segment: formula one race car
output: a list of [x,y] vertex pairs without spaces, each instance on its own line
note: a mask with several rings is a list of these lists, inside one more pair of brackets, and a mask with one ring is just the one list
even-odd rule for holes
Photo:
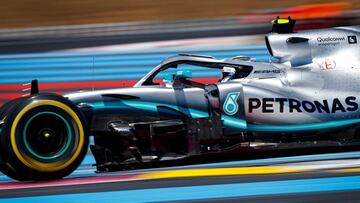
[[[35,80],[31,89],[32,94],[9,102],[0,109],[1,145],[1,171],[16,180],[37,180],[61,178],[68,175],[78,167],[87,152],[90,135],[94,137],[94,143],[90,148],[95,158],[98,171],[108,171],[123,168],[130,164],[142,164],[182,159],[194,156],[222,153],[236,149],[251,150],[360,145],[360,59],[360,49],[357,40],[360,36],[360,26],[293,32],[295,21],[289,18],[283,19],[273,20],[273,31],[265,37],[267,47],[272,57],[270,63],[256,62],[252,58],[241,56],[220,60],[211,57],[182,54],[166,59],[130,88],[125,88],[80,92],[63,95],[39,93]],[[218,81],[211,84],[205,84],[196,79],[191,79],[192,73],[205,68],[222,77]]]

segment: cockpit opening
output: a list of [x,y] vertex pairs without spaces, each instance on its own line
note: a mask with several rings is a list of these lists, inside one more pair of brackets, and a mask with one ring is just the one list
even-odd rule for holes
[[[166,64],[162,67],[160,67],[150,75],[146,77],[141,86],[152,86],[173,87],[176,82],[182,83],[186,81],[191,84],[190,86],[194,84],[208,84],[220,82],[227,82],[231,80],[238,79],[246,77],[250,74],[252,70],[252,66],[237,65],[235,64],[219,63],[192,61],[178,61],[168,64]],[[188,87],[189,85],[184,84],[184,87]]]

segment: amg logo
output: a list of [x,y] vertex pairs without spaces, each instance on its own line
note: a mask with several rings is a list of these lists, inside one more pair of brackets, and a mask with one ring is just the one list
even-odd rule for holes
[[257,70],[253,72],[255,73],[253,74],[263,74],[276,73],[280,73],[280,70]]
[[351,44],[357,44],[357,37],[355,36],[348,36],[348,43]]
[[348,112],[352,112],[357,111],[359,106],[356,102],[356,97],[352,96],[348,96],[350,97],[346,97],[344,101],[339,101],[341,100],[335,97],[331,103],[327,100],[317,101],[300,101],[295,99],[287,98],[261,98],[263,99],[255,98],[248,98],[248,112],[253,113],[255,109],[261,110],[262,113],[274,113],[275,111],[281,113],[290,113],[305,112],[312,113],[316,112],[321,113],[327,113]]

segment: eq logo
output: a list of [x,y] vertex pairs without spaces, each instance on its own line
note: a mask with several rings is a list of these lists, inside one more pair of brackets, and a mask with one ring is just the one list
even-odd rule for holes
[[328,59],[327,58],[324,62],[323,61],[321,66],[323,70],[328,70],[335,69],[336,65],[335,61]]
[[229,115],[233,115],[237,113],[238,109],[238,107],[237,100],[240,94],[240,92],[232,92],[227,95],[225,102],[223,106],[224,112]]
[[357,40],[356,36],[348,36],[348,43],[351,44],[357,44]]

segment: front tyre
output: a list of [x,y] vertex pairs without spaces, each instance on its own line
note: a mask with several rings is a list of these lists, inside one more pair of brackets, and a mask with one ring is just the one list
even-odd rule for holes
[[18,105],[18,107],[7,115],[2,131],[1,141],[1,147],[6,149],[4,154],[1,154],[3,160],[9,167],[13,173],[6,173],[12,178],[20,180],[34,180],[57,179],[68,175],[78,167],[86,154],[88,146],[88,135],[86,122],[81,112],[77,109],[75,105],[61,96],[52,94],[40,94],[29,98]]

